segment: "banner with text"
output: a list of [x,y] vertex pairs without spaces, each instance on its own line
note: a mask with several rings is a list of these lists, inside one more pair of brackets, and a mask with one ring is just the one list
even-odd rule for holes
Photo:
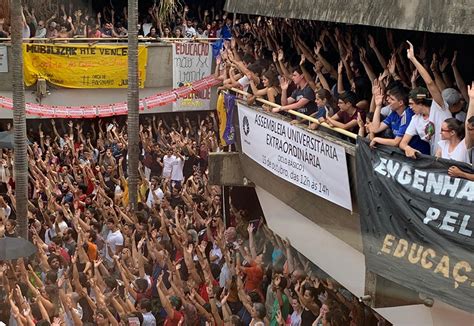
[[310,192],[347,209],[352,211],[352,205],[345,151],[343,147],[313,134],[287,122],[271,116],[261,111],[254,110],[239,102],[238,106],[241,144],[243,152],[258,163],[274,174]]
[[0,45],[0,73],[5,73],[9,71],[8,62],[8,51],[6,46],[4,46]]
[[[193,82],[201,79],[212,74],[212,53],[210,44],[198,43],[173,43],[173,88],[176,88],[189,85]],[[186,110],[187,111],[194,111],[209,110],[211,89],[204,89],[197,92],[193,92],[188,94],[183,94],[173,105],[173,110],[178,111]]]
[[[425,156],[415,160],[406,158],[404,154],[395,149],[381,146],[376,150],[371,150],[367,142],[359,138],[357,153],[357,188],[365,256],[368,269],[388,279],[467,311],[474,312],[474,302],[472,298],[474,294],[474,242],[473,238],[474,222],[472,218],[474,211],[474,182],[459,178],[450,177],[447,172],[454,162]],[[460,168],[473,173],[467,165],[459,165]]]
[[[128,84],[128,51],[127,46],[94,45],[52,44],[23,44],[25,82],[26,86],[30,86],[36,83],[39,78],[43,78],[55,85],[70,88],[127,88]],[[146,78],[147,50],[146,46],[139,46],[139,72],[140,88],[143,88]]]

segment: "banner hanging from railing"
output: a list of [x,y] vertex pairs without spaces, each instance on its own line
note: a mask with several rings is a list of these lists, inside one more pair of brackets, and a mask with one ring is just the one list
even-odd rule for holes
[[[212,52],[210,44],[200,43],[173,43],[173,87],[182,87],[193,83],[203,79],[203,77],[211,75],[212,71]],[[179,111],[202,110],[209,107],[211,93],[209,88],[203,87],[196,92],[192,93],[183,93],[177,101],[173,105],[173,111]]]
[[[85,118],[106,117],[118,115],[126,115],[128,111],[127,102],[119,102],[106,105],[86,106],[55,106],[41,105],[34,103],[26,103],[25,108],[28,115],[40,116],[47,118]],[[213,76],[208,76],[188,86],[185,86],[160,93],[139,100],[139,109],[143,111],[173,103],[183,95],[199,91],[205,88],[208,89],[220,84],[222,82]],[[0,96],[0,108],[11,110],[13,109],[13,102],[11,98],[4,97]]]
[[[26,86],[34,85],[40,77],[55,85],[68,88],[127,88],[128,82],[128,51],[127,46],[111,45],[95,45],[53,44],[30,43],[23,46],[25,82]],[[139,63],[139,84],[142,89],[146,80],[147,48],[140,44],[138,57]]]
[[347,209],[352,211],[352,205],[345,149],[341,146],[322,138],[299,127],[261,111],[254,110],[239,102],[238,107],[241,144],[244,153],[266,169],[281,178],[305,190]]
[[[456,162],[427,157],[419,158],[415,160],[407,158],[397,149],[380,146],[377,150],[371,150],[367,142],[359,139],[357,149],[357,186],[361,225],[367,269],[416,291],[467,311],[474,312],[474,302],[472,298],[474,291],[474,182],[448,176],[448,170]],[[468,165],[458,165],[464,170],[473,172]]]

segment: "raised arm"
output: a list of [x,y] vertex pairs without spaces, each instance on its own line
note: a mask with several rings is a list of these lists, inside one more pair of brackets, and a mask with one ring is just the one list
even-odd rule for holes
[[459,90],[460,90],[463,97],[466,102],[469,102],[469,97],[464,79],[462,77],[457,66],[457,51],[455,51],[452,59],[451,64],[455,79],[456,84]]
[[469,130],[470,127],[472,129],[474,124],[468,122],[473,116],[474,118],[474,82],[472,82],[471,86],[468,86],[467,91],[469,98],[469,105],[466,120],[465,129],[466,127],[465,134],[465,140],[466,146],[468,149],[474,146],[474,139],[472,136],[472,131]]
[[381,53],[376,45],[376,44],[375,40],[373,36],[369,34],[368,37],[368,41],[369,45],[372,49],[376,55],[379,62],[382,68],[386,67],[387,66],[387,62],[383,55]]
[[408,41],[406,42],[409,44],[409,48],[407,51],[407,56],[409,60],[413,63],[415,67],[418,71],[425,82],[432,97],[435,102],[442,108],[444,108],[444,101],[441,94],[441,91],[431,77],[429,73],[423,65],[419,62],[415,56],[413,44]]

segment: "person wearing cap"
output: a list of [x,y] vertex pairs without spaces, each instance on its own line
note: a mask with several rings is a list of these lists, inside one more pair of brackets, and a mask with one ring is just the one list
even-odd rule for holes
[[56,28],[57,26],[56,22],[52,21],[49,24],[48,29],[46,35],[47,38],[57,38],[58,36],[58,32]]
[[[429,154],[433,155],[436,151],[437,145],[440,140],[440,131],[442,123],[447,119],[453,117],[446,104],[443,98],[440,90],[424,66],[419,62],[414,53],[414,46],[408,41],[409,47],[407,51],[407,57],[414,65],[423,79],[427,87],[415,87],[409,94],[409,104],[415,114],[412,119],[400,144],[400,148],[405,151],[406,157],[416,158],[416,153]],[[424,141],[430,143],[430,148],[429,153],[426,148],[426,144],[422,143],[416,148],[408,145],[414,136],[418,136]]]
[[464,110],[465,106],[465,102],[461,93],[457,90],[453,88],[447,88],[442,91],[442,95],[443,99],[448,105],[449,109],[453,116],[453,117],[462,122],[466,121],[466,113]]

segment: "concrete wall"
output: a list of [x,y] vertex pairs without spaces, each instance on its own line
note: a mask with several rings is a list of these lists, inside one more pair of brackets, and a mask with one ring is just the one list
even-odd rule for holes
[[147,75],[147,79],[145,83],[145,88],[158,88],[165,87],[170,88],[172,85],[173,72],[172,65],[173,64],[172,57],[172,46],[168,44],[150,44],[148,50]]
[[[148,47],[147,75],[147,79],[145,83],[145,88],[171,88],[172,84],[172,48],[171,44],[146,43]],[[0,91],[11,91],[12,87],[12,74],[10,68],[8,73],[0,73]],[[11,67],[13,60],[11,56],[10,45],[6,45],[8,49],[9,66]],[[104,45],[108,43],[100,43]],[[116,42],[111,44],[117,44]]]
[[[11,47],[7,45],[8,58],[9,72],[7,73],[1,73],[0,71],[0,91],[10,91],[12,88],[12,69],[10,68],[13,61],[10,49],[11,49]],[[2,46],[1,43],[0,46]]]
[[323,21],[375,26],[399,29],[425,31],[439,33],[474,34],[474,25],[470,23],[474,10],[473,0],[386,0],[382,1],[364,0],[276,0],[272,1],[262,0],[227,0],[225,8],[228,12],[234,12],[245,14]]

